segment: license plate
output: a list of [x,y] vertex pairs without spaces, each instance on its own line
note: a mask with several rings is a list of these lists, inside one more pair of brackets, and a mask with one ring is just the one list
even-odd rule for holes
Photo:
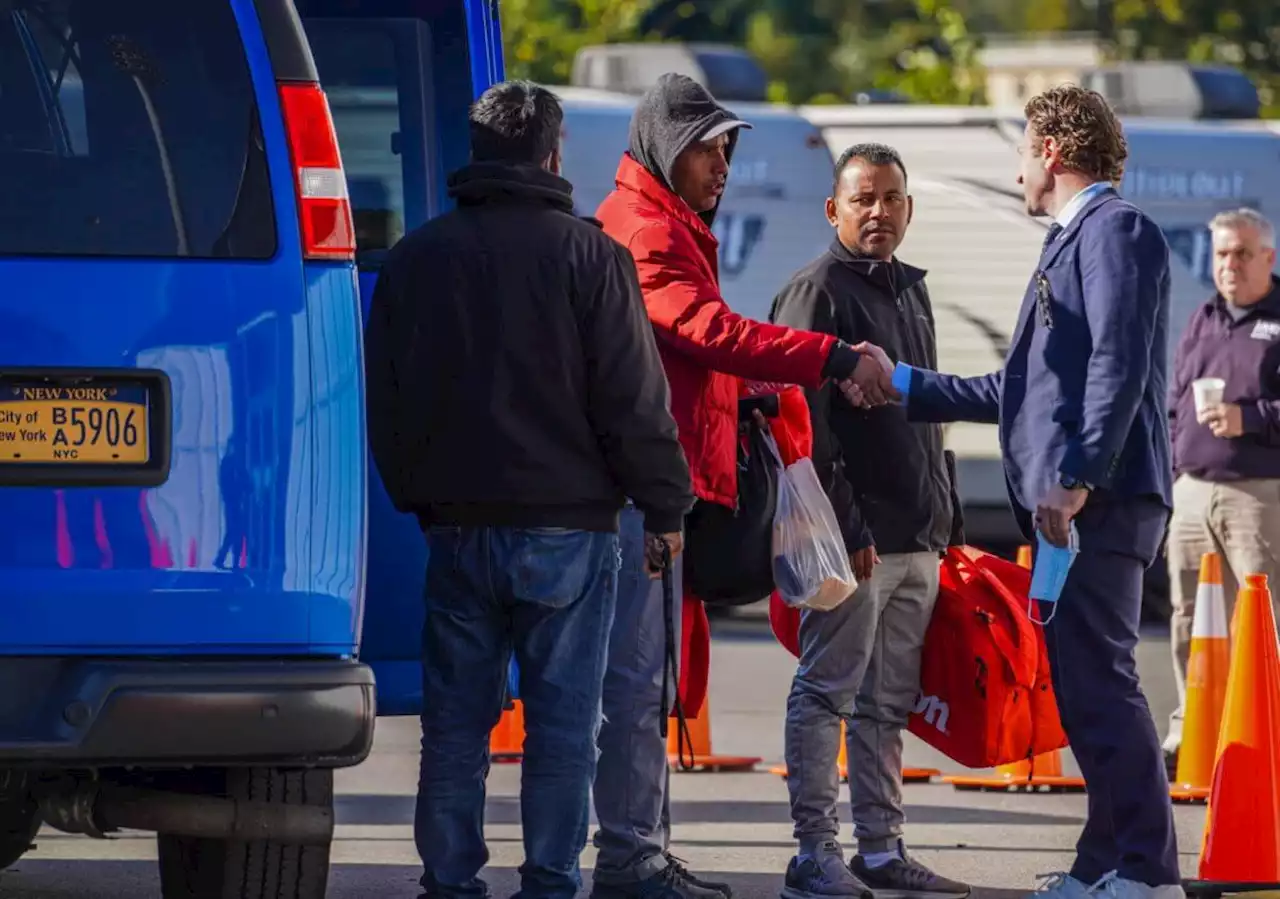
[[151,454],[150,413],[151,405],[147,387],[135,384],[101,384],[67,385],[9,382],[0,389],[0,463],[55,465],[134,466],[148,463]]

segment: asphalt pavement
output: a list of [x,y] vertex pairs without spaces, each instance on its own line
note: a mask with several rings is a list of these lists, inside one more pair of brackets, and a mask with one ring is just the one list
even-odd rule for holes
[[[784,781],[766,770],[783,757],[782,719],[794,661],[759,620],[716,622],[711,695],[713,748],[716,752],[759,756],[763,761],[752,774],[678,773],[673,776],[674,851],[695,871],[713,873],[732,884],[741,899],[776,897],[793,847]],[[1066,869],[1086,810],[1084,795],[963,793],[943,784],[910,784],[904,788],[908,820],[906,837],[913,852],[946,875],[975,884],[979,899],[1010,899],[1034,887],[1036,874]],[[379,721],[374,753],[363,766],[338,773],[337,826],[329,899],[413,899],[420,870],[411,835],[418,752],[417,720],[400,718]],[[38,848],[0,877],[0,897],[31,899],[143,899],[159,896],[153,836],[132,833],[104,842],[44,829],[38,838]],[[485,874],[496,898],[513,895],[519,883],[515,870],[522,859],[518,807],[519,765],[499,764],[491,774],[487,821],[491,863]],[[1139,649],[1139,667],[1160,731],[1176,699],[1169,664],[1167,630],[1149,629]],[[1203,806],[1179,806],[1175,808],[1184,875],[1194,875],[1203,824]],[[963,773],[957,766],[908,735],[906,764]],[[846,788],[842,788],[842,839],[850,836]],[[1063,760],[1069,774],[1077,771],[1068,753]],[[594,854],[589,846],[582,860],[588,870]]]

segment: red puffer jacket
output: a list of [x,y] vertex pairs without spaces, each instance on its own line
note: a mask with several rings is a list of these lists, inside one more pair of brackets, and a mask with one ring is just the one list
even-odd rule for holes
[[[835,337],[753,321],[732,311],[719,293],[717,239],[693,210],[628,154],[622,158],[616,177],[616,189],[606,197],[595,214],[607,233],[629,249],[636,261],[642,291],[671,389],[672,411],[689,464],[695,493],[702,500],[733,506],[737,495],[736,456],[738,403],[744,379],[819,387]],[[684,637],[681,691],[686,713],[696,716],[704,698],[709,660],[709,630],[701,602],[686,595],[683,611]]]

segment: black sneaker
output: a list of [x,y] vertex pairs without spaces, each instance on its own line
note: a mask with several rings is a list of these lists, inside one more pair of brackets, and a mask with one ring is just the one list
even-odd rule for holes
[[1173,784],[1176,780],[1179,752],[1177,748],[1171,750],[1169,749],[1164,750],[1163,754],[1168,780]]
[[707,886],[691,876],[679,861],[668,856],[667,868],[644,880],[631,883],[594,883],[589,899],[726,899],[730,895],[726,886],[723,890]]
[[706,880],[695,875],[688,871],[683,860],[667,852],[668,865],[676,867],[677,873],[696,886],[719,893],[726,899],[732,899],[733,894],[731,886],[726,883]]
[[874,899],[871,892],[845,863],[839,843],[833,840],[823,842],[815,855],[793,857],[788,866],[781,895],[782,899]]
[[865,858],[860,854],[854,857],[850,865],[851,872],[870,888],[877,899],[963,899],[970,894],[971,888],[967,885],[942,877],[908,855],[900,840],[898,850],[898,857],[887,863],[873,868],[867,865]]

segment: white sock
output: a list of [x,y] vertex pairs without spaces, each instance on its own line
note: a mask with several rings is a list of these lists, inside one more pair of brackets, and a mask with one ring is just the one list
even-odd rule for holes
[[863,853],[861,854],[864,861],[869,868],[879,868],[901,857],[896,850],[871,853]]

